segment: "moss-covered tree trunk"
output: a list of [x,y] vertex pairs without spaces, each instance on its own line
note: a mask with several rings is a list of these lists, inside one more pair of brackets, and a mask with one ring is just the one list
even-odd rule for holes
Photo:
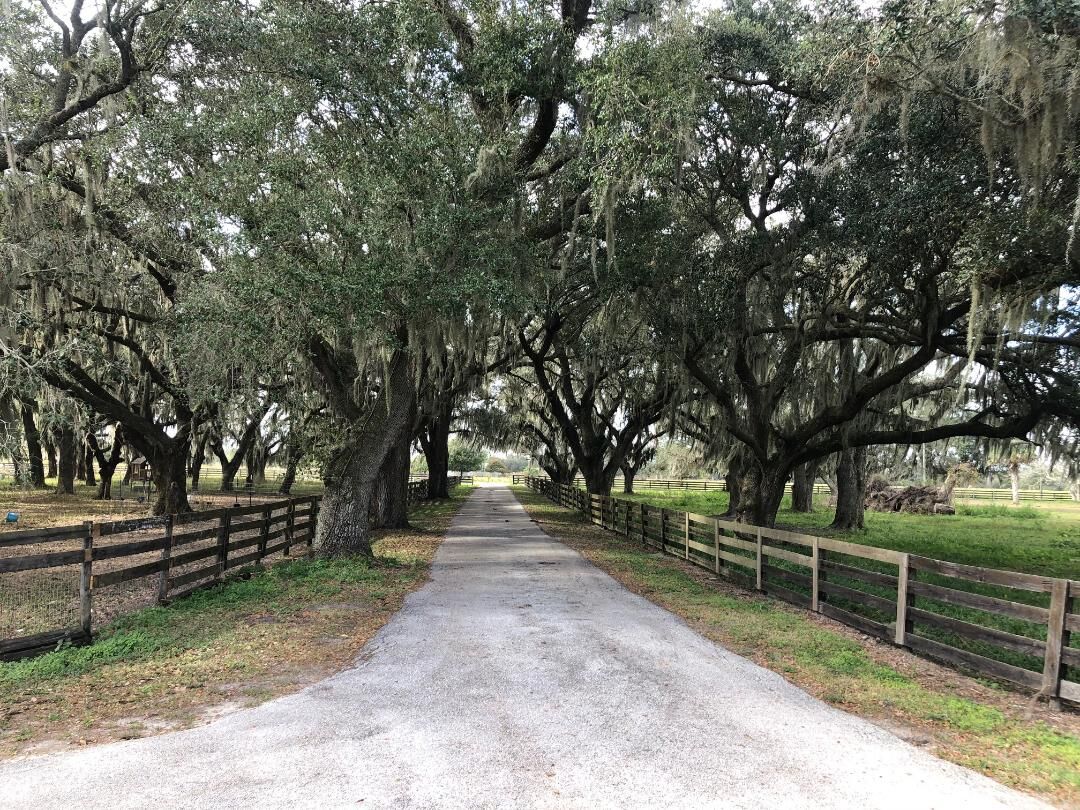
[[844,449],[840,454],[837,469],[836,508],[832,528],[849,530],[864,528],[865,493],[865,468],[866,452],[864,447]]
[[77,471],[78,453],[78,445],[74,428],[70,426],[63,426],[58,433],[58,448],[59,462],[57,494],[66,495],[73,495]]
[[21,402],[20,412],[28,458],[28,472],[31,486],[37,489],[45,489],[45,469],[42,459],[41,435],[37,427],[32,406],[25,402]]

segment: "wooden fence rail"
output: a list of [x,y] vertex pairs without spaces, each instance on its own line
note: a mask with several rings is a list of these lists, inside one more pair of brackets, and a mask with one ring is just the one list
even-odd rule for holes
[[[708,491],[726,491],[726,484],[725,480],[657,479],[641,478],[634,481],[634,489],[639,490]],[[961,487],[954,490],[954,498],[962,500],[988,500],[995,502],[1008,503],[1011,499],[1011,490],[996,488]],[[1059,490],[1019,490],[1020,501],[1070,501],[1074,500],[1070,492]],[[831,491],[825,483],[818,482],[814,484],[814,495],[828,495]],[[530,476],[522,474],[513,474],[513,484],[525,483]],[[584,486],[584,479],[579,476],[575,480],[575,486]],[[622,487],[622,478],[617,478],[614,485],[617,489]],[[787,483],[786,492],[791,493],[791,484]]]
[[[121,521],[87,522],[80,525],[0,533],[0,595],[17,590],[7,585],[12,578],[24,572],[41,572],[41,576],[62,579],[65,572],[78,571],[78,621],[77,625],[0,639],[0,660],[14,660],[54,650],[61,643],[84,644],[91,640],[95,593],[126,584],[138,584],[141,596],[159,604],[221,580],[231,570],[277,555],[288,558],[299,547],[308,557],[312,554],[321,496],[314,495],[163,517],[144,517]],[[407,501],[410,506],[428,497],[427,479],[408,482]],[[3,557],[4,550],[37,546],[48,548],[46,552]],[[462,482],[459,476],[449,478],[451,488]],[[115,542],[101,542],[110,536]]]
[[1007,682],[1038,693],[1056,705],[1062,700],[1080,704],[1080,648],[1071,645],[1071,633],[1080,631],[1079,582],[958,564],[845,541],[740,523],[609,496],[590,495],[578,487],[556,484],[547,479],[525,476],[522,483],[560,505],[584,513],[592,522],[746,585],[849,625],[863,633],[960,668]]

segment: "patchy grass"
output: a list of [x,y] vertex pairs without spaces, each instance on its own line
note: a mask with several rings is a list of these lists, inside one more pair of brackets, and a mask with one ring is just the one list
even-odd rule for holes
[[[828,528],[833,512],[824,506],[824,496],[817,496],[818,507],[811,514],[790,511],[789,499],[785,499],[777,518],[778,525],[820,535],[835,535],[852,542],[903,551],[948,561],[1063,578],[1080,579],[1080,510],[1068,504],[1044,503],[1016,507],[1000,504],[959,504],[956,516],[866,512],[866,528],[861,531],[837,533]],[[709,515],[724,513],[727,507],[727,492],[683,492],[660,490],[642,490],[631,496],[615,495],[651,504]]]
[[[776,672],[817,697],[877,723],[944,758],[972,768],[1002,782],[1067,806],[1080,806],[1080,717],[1073,713],[1055,713],[1021,695],[985,684],[886,644],[876,642],[826,618],[790,606],[766,596],[742,590],[680,560],[643,549],[639,544],[586,522],[578,513],[560,508],[527,489],[515,488],[515,492],[531,515],[553,537],[571,546],[629,588],[684,618],[699,633]],[[666,501],[664,505],[701,511],[697,506]]]
[[0,664],[0,755],[12,755],[131,737],[190,726],[230,710],[254,705],[321,679],[347,664],[397,609],[406,595],[426,580],[430,562],[451,519],[471,490],[458,486],[451,501],[420,504],[410,515],[416,529],[383,533],[375,545],[376,559],[299,560],[253,569],[222,584],[195,593],[168,606],[149,608],[119,619],[104,630],[92,646],[65,649],[29,660]]

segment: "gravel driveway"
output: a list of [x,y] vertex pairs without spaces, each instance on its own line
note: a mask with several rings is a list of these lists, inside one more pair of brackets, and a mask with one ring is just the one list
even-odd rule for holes
[[627,590],[536,528],[506,488],[479,488],[458,515],[435,561],[431,579],[365,649],[356,666],[306,690],[188,731],[0,764],[0,808],[18,808],[447,808],[844,808],[1023,808],[1044,806],[976,774],[939,760],[872,725],[819,702],[775,675],[699,637],[677,618]]

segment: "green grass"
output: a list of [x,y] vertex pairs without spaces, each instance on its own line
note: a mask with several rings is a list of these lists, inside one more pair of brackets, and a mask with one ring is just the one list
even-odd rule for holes
[[[891,549],[947,561],[1062,578],[1080,579],[1080,510],[1069,504],[1043,504],[1014,507],[1001,504],[958,504],[956,515],[923,515],[866,511],[864,530],[839,533],[829,528],[833,513],[822,502],[812,514],[791,512],[789,498],[785,498],[777,518],[778,526],[812,534],[834,536],[850,542]],[[1046,627],[1026,621],[919,597],[915,605],[942,615],[1044,641]],[[1037,672],[1042,672],[1043,660],[985,642],[971,640],[935,626],[919,623],[916,628],[918,634],[977,654]],[[723,513],[727,507],[727,492],[677,492],[644,490],[629,497],[637,501],[708,515]],[[923,573],[919,579],[949,587],[1045,607],[1049,604],[1049,594],[1000,587]],[[895,601],[895,590],[870,584],[831,573],[830,581]],[[894,619],[868,606],[833,596],[831,601],[840,607],[886,624]],[[895,574],[895,567],[866,560],[840,560],[860,567]],[[782,561],[770,561],[776,567],[805,573],[805,569]],[[1080,647],[1080,634],[1071,640],[1071,646]],[[785,586],[807,594],[809,590],[795,586]]]
[[0,664],[0,687],[81,674],[114,662],[144,660],[153,656],[201,646],[229,631],[241,616],[250,614],[253,606],[266,613],[285,615],[303,609],[313,602],[331,598],[352,582],[382,583],[391,577],[403,584],[422,573],[415,568],[376,563],[362,557],[331,560],[300,560],[276,565],[268,569],[254,571],[249,578],[235,578],[222,584],[199,591],[168,606],[148,608],[118,619],[102,632],[91,646],[67,647],[39,657]]
[[[817,509],[810,514],[791,512],[787,497],[777,517],[777,525],[810,533],[837,536],[852,542],[897,550],[948,561],[1062,578],[1080,579],[1080,509],[1068,505],[1046,504],[1011,507],[1002,505],[960,504],[956,516],[866,512],[865,530],[837,534],[828,528],[833,516],[819,495]],[[677,492],[642,490],[629,498],[672,508],[710,515],[723,513],[727,507],[727,492]]]

